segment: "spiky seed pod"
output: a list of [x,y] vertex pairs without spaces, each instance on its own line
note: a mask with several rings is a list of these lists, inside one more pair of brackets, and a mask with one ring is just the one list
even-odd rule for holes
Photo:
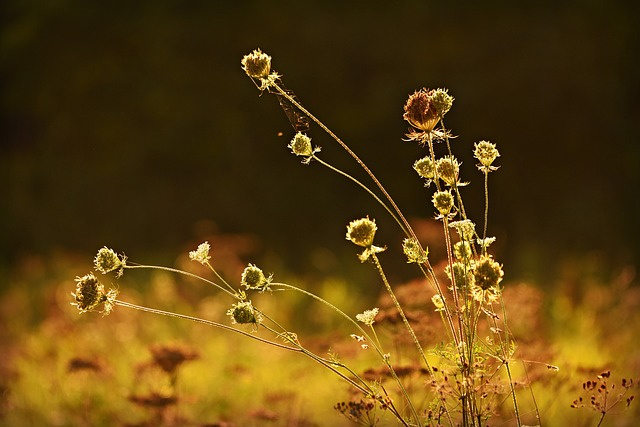
[[489,172],[497,169],[498,168],[492,165],[496,158],[500,156],[500,155],[495,145],[487,141],[480,141],[474,145],[474,157],[479,160],[480,164],[476,165],[480,170],[484,172]]
[[76,277],[76,291],[74,295],[75,299],[75,304],[81,312],[91,311],[100,304],[105,301],[106,295],[103,286],[93,273],[90,273],[82,277]]
[[434,178],[434,163],[429,156],[423,158],[416,161],[413,166],[414,170],[422,177],[430,180]]
[[249,264],[244,270],[242,274],[241,281],[241,285],[245,286],[247,290],[248,289],[263,291],[266,290],[271,282],[272,278],[270,275],[267,279],[262,270],[253,264]]
[[448,94],[446,89],[439,88],[434,90],[430,91],[430,101],[437,113],[441,118],[449,111],[455,98]]
[[427,262],[428,258],[428,249],[422,249],[421,246],[417,240],[413,238],[406,238],[403,242],[403,251],[406,257],[408,263],[423,263]]
[[231,318],[233,323],[242,324],[248,324],[259,325],[262,321],[262,316],[255,309],[250,301],[243,301],[232,305],[231,309],[228,310],[227,313]]
[[468,241],[463,240],[456,243],[453,248],[454,254],[457,260],[462,261],[467,260],[471,258],[472,254],[471,246]]
[[372,245],[377,228],[375,220],[371,220],[367,217],[356,220],[350,222],[347,228],[346,239],[361,247],[368,247]]
[[459,162],[455,158],[451,156],[447,156],[436,161],[436,170],[438,177],[444,181],[446,185],[450,186],[454,186],[458,182],[459,172]]
[[115,270],[122,269],[126,262],[126,258],[122,257],[122,260],[116,253],[116,252],[110,249],[105,246],[99,250],[94,260],[94,266],[96,270],[104,274]]
[[258,48],[251,53],[244,56],[241,62],[243,68],[247,75],[252,78],[266,78],[269,76],[271,69],[271,57],[263,52]]
[[454,204],[454,200],[453,196],[449,190],[444,191],[437,191],[434,195],[432,199],[434,206],[442,216],[448,215],[451,211]]
[[475,284],[483,290],[487,290],[490,288],[497,288],[503,277],[504,273],[501,265],[490,256],[487,255],[480,258],[476,263],[474,273]]

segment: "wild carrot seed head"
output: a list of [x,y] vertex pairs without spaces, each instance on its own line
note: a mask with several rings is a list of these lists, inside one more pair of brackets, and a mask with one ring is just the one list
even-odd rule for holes
[[271,69],[271,57],[263,52],[258,48],[249,54],[244,56],[241,62],[243,68],[247,75],[252,78],[266,78],[269,76]]

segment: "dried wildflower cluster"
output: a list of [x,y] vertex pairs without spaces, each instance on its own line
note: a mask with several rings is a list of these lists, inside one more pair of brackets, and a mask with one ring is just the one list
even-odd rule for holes
[[81,313],[95,310],[100,304],[104,305],[103,312],[105,315],[111,313],[118,292],[114,288],[106,292],[102,284],[92,272],[84,276],[76,278],[76,291],[72,295],[76,301],[72,304],[76,306]]

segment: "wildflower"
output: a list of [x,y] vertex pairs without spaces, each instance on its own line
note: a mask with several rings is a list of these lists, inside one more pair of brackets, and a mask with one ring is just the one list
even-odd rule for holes
[[366,248],[362,253],[358,255],[359,259],[363,262],[367,260],[373,254],[384,251],[386,249],[380,247],[374,246],[373,243],[374,238],[377,227],[374,220],[370,220],[368,217],[355,220],[350,222],[347,228],[346,239],[357,245]]
[[377,314],[379,313],[379,309],[376,307],[370,310],[366,310],[362,313],[356,315],[356,319],[366,325],[371,327]]
[[258,48],[251,53],[244,56],[241,62],[243,69],[250,78],[266,78],[269,76],[271,69],[271,56],[264,53]]
[[438,122],[451,107],[453,101],[453,97],[449,96],[446,91],[442,89],[430,90],[424,88],[411,94],[405,105],[403,118],[409,122],[414,127],[424,132],[431,132]]
[[430,180],[434,179],[434,163],[431,158],[428,156],[423,158],[416,161],[413,166],[414,170],[422,177],[426,179]]
[[126,264],[126,256],[119,257],[116,252],[110,249],[105,246],[99,250],[94,260],[94,266],[96,270],[104,274],[115,270],[119,270],[117,276],[120,277]]
[[262,323],[262,317],[260,313],[255,309],[250,301],[242,301],[235,304],[227,311],[227,315],[231,317],[232,323],[237,324],[252,324],[256,327]]
[[448,156],[437,160],[435,168],[437,173],[438,178],[442,179],[448,187],[449,186],[459,185],[462,184],[458,182],[459,172],[459,162],[453,156]]
[[82,277],[76,277],[76,292],[71,295],[76,299],[74,304],[79,309],[80,313],[91,311],[101,304],[104,304],[103,314],[108,315],[115,304],[115,299],[117,295],[117,291],[113,289],[106,293],[104,287],[92,272]]
[[248,289],[257,290],[261,292],[267,290],[272,280],[272,275],[266,277],[261,269],[256,266],[250,263],[244,270],[242,274],[241,281],[241,285],[245,286],[247,290]]
[[408,263],[423,263],[427,262],[428,258],[428,249],[422,249],[419,242],[414,238],[406,238],[403,242],[403,251],[406,257]]
[[208,263],[208,260],[212,257],[209,254],[210,248],[210,244],[206,241],[198,246],[197,250],[189,252],[189,256],[190,260],[199,262],[204,265]]
[[481,141],[473,145],[475,148],[474,153],[474,157],[481,162],[477,166],[480,170],[486,173],[493,171],[498,169],[498,167],[492,166],[492,164],[496,158],[500,156],[500,155],[495,145],[487,141]]
[[303,163],[308,164],[311,160],[314,154],[320,151],[320,147],[312,148],[311,142],[311,138],[298,131],[288,146],[296,156],[304,156],[307,158],[303,160]]
[[455,221],[450,223],[449,226],[456,229],[461,239],[469,241],[472,239],[475,234],[475,225],[471,220],[465,219],[466,220]]
[[491,288],[497,288],[503,277],[504,273],[501,265],[494,260],[491,256],[486,255],[477,261],[474,271],[475,284],[484,290]]
[[454,201],[453,196],[449,190],[445,191],[437,191],[434,195],[432,199],[434,206],[442,216],[448,215],[451,211],[453,207]]

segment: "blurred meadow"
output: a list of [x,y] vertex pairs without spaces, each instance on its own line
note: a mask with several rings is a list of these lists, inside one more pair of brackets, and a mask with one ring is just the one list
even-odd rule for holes
[[[361,189],[315,165],[304,166],[289,153],[290,125],[274,97],[259,93],[240,67],[242,56],[259,47],[273,56],[273,65],[304,104],[355,150],[386,186],[428,246],[434,265],[446,259],[427,190],[411,168],[423,149],[402,139],[408,129],[401,110],[408,94],[422,87],[445,87],[456,98],[446,124],[460,137],[452,141],[461,158],[467,208],[479,218],[483,211],[482,185],[471,155],[473,143],[485,138],[500,146],[499,170],[490,182],[489,234],[499,238],[491,248],[505,268],[504,295],[520,358],[541,362],[516,375],[521,383],[531,383],[544,426],[596,426],[600,416],[587,408],[571,409],[572,401],[585,394],[582,384],[609,370],[611,385],[625,379],[640,383],[640,289],[637,268],[640,258],[640,79],[640,7],[633,1],[575,1],[528,4],[500,1],[443,3],[427,1],[308,3],[289,1],[183,2],[162,0],[121,3],[7,0],[0,5],[0,130],[0,323],[0,426],[108,426],[115,425],[302,426],[351,425],[333,406],[352,397],[350,387],[310,360],[207,326],[118,307],[107,317],[73,308],[74,277],[86,274],[98,249],[106,245],[140,263],[172,266],[205,274],[186,255],[205,239],[212,244],[212,263],[231,283],[238,283],[246,263],[256,263],[275,277],[321,295],[352,316],[372,307],[391,308],[376,273],[358,261],[354,247],[344,239],[346,223],[361,215],[377,218],[379,240],[398,252],[402,237],[391,220]],[[350,327],[329,311],[293,294],[263,294],[258,302],[297,332],[318,353],[335,352],[362,370],[380,367],[349,338]],[[230,303],[196,281],[162,272],[128,271],[117,284],[123,300],[223,322]],[[386,254],[389,277],[411,311],[420,338],[430,347],[443,339],[429,296],[421,295],[415,270],[398,253]],[[424,387],[406,338],[389,322],[380,321],[381,339],[395,347],[414,394]],[[605,416],[603,426],[637,426],[640,408],[635,400],[626,410],[622,403]],[[336,166],[350,168],[350,161],[315,127],[310,134]],[[488,425],[515,426],[508,415],[500,414]],[[396,425],[381,411],[382,425]]]

